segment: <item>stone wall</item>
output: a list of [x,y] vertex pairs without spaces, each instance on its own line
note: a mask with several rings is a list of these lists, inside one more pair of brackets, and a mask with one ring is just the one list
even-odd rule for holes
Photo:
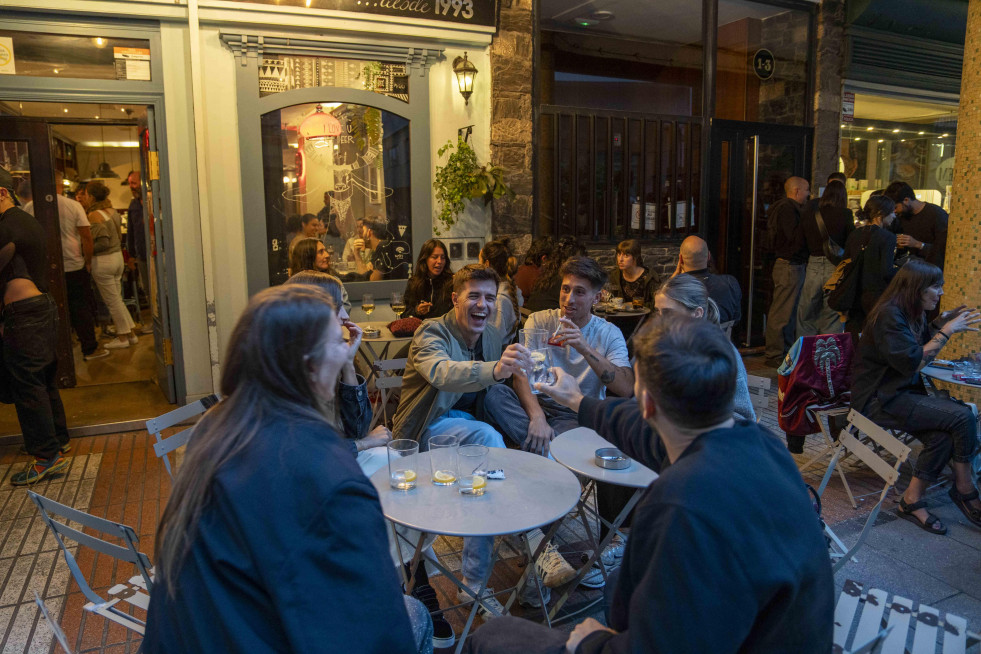
[[505,236],[515,239],[514,246],[522,250],[527,250],[532,230],[533,192],[533,117],[532,100],[533,78],[533,0],[513,0],[501,5],[499,27],[490,47],[492,98],[490,149],[492,163],[505,169],[507,182],[516,195],[512,198],[501,198],[493,202],[491,232],[496,239]]
[[806,106],[808,43],[808,14],[801,11],[787,11],[761,21],[760,46],[771,51],[775,59],[776,70],[772,78],[759,82],[759,122],[794,125],[802,124]]
[[811,187],[814,193],[825,184],[828,175],[838,170],[840,147],[840,125],[844,68],[845,26],[845,0],[824,0],[821,4],[816,18],[817,26],[817,60],[813,123],[814,131],[812,173]]

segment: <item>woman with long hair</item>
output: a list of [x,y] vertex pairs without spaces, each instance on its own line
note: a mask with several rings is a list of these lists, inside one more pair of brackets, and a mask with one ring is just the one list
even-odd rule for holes
[[635,298],[641,298],[645,307],[652,307],[654,294],[660,283],[660,279],[656,272],[644,266],[640,243],[632,238],[618,243],[616,250],[616,261],[617,265],[610,274],[610,284],[618,296],[623,298],[627,304],[632,303]]
[[824,245],[827,241],[817,223],[819,215],[829,238],[842,247],[847,243],[848,237],[855,229],[854,213],[847,207],[847,192],[844,184],[836,179],[829,182],[819,200],[813,200],[806,203],[802,211],[801,224],[809,254],[805,275],[797,310],[797,336],[806,336],[841,332],[843,327],[837,313],[828,306],[824,296],[823,286],[834,271],[837,264],[828,259],[824,251]]
[[[310,271],[323,273],[336,278],[336,274],[331,264],[330,256],[326,247],[320,240],[312,237],[299,240],[293,248],[291,256],[290,273],[291,277],[301,272]],[[345,312],[349,312],[352,306],[347,291],[342,282],[338,281],[341,285],[341,298],[339,306],[343,308]]]
[[544,261],[541,267],[541,273],[533,286],[531,294],[525,301],[525,307],[530,311],[534,312],[559,308],[559,297],[561,288],[562,278],[560,271],[563,263],[572,256],[587,256],[587,249],[575,236],[567,235],[560,238],[553,251]]
[[859,281],[860,286],[855,305],[847,312],[845,330],[850,333],[857,344],[867,317],[892,279],[896,272],[894,261],[896,247],[896,237],[889,228],[895,219],[895,203],[883,195],[869,197],[863,210],[859,212],[859,218],[866,224],[850,233],[844,247],[844,257],[853,259],[864,249]]
[[447,248],[443,242],[437,239],[429,239],[422,246],[411,277],[407,280],[404,297],[408,315],[422,319],[435,318],[443,315],[452,308],[451,294],[453,274]]
[[516,260],[511,251],[508,238],[492,241],[486,243],[479,254],[480,263],[495,270],[500,278],[498,288],[495,315],[491,322],[501,334],[504,343],[510,343],[516,333],[521,302],[520,291],[516,289],[512,277],[517,268]]
[[133,329],[134,322],[123,301],[121,283],[125,265],[121,250],[121,236],[119,226],[121,219],[109,201],[109,189],[100,181],[94,180],[85,185],[85,192],[76,194],[87,211],[93,242],[92,277],[100,294],[110,313],[116,330],[116,339],[106,344],[106,349],[124,349],[138,343],[138,337]]
[[[302,652],[324,650],[388,652],[431,651],[432,639],[428,612],[412,598],[404,598],[388,552],[388,537],[376,490],[361,471],[345,442],[328,423],[323,404],[333,398],[341,368],[354,344],[345,343],[330,297],[323,291],[302,284],[268,288],[254,296],[233,330],[221,378],[222,401],[200,419],[156,533],[156,581],[152,590],[143,648],[148,652],[237,651]],[[370,597],[370,606],[353,600]]]
[[514,282],[525,298],[530,297],[532,289],[541,272],[545,260],[552,255],[555,245],[554,240],[549,236],[540,236],[533,239],[522,263],[514,275]]
[[926,314],[936,308],[943,293],[943,273],[937,266],[912,258],[896,274],[869,314],[859,345],[852,386],[852,407],[883,427],[904,429],[924,445],[916,459],[912,479],[901,499],[897,513],[903,518],[932,533],[945,534],[947,530],[938,518],[927,511],[923,496],[927,488],[938,481],[944,467],[950,460],[955,482],[948,494],[970,522],[981,528],[981,502],[971,474],[971,461],[978,447],[977,421],[968,405],[948,397],[927,395],[919,372],[937,357],[940,351],[955,334],[968,331],[977,332],[981,314],[962,305],[941,315],[930,324]]

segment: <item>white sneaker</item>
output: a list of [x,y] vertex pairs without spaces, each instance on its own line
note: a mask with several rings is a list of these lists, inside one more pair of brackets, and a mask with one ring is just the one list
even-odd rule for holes
[[135,345],[139,343],[139,339],[135,331],[132,331],[127,334],[128,341],[131,345]]
[[544,549],[535,564],[536,570],[545,585],[550,588],[557,588],[573,579],[577,571],[569,564],[552,543],[549,543]]
[[623,538],[617,533],[601,554],[601,559],[604,565],[609,569],[618,566],[622,559],[624,553],[626,541],[626,537]]
[[[506,615],[504,607],[493,595],[494,589],[489,587],[485,589],[480,601],[477,614],[486,620]],[[462,589],[458,591],[457,599],[460,603],[471,603],[475,600]],[[475,595],[478,589],[468,585]]]
[[590,569],[580,581],[579,585],[589,588],[596,589],[604,587],[606,582],[598,563],[594,563]]
[[[539,596],[536,583],[530,577],[519,592],[517,600],[520,605],[524,607],[536,609],[542,608],[542,600]],[[542,584],[542,594],[546,605],[551,600],[551,593],[550,588]]]
[[113,340],[103,346],[108,350],[131,348],[130,341],[120,341],[115,338]]

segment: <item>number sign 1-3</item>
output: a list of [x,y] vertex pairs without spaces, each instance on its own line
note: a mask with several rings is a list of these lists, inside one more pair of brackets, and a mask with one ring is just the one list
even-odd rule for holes
[[775,68],[775,62],[774,55],[768,49],[760,49],[755,54],[753,60],[754,73],[762,80],[768,80],[773,76]]

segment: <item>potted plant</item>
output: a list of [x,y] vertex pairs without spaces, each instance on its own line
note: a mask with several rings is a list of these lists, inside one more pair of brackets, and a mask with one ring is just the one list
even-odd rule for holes
[[[468,201],[482,199],[485,206],[494,199],[509,195],[513,197],[514,193],[504,181],[504,169],[490,164],[480,165],[473,149],[462,137],[455,145],[449,141],[437,151],[440,158],[447,152],[451,151],[444,166],[436,166],[434,186],[436,198],[440,205],[440,210],[437,216],[438,222],[447,229],[455,224],[457,216],[464,210]],[[434,232],[439,236],[440,230],[434,226]]]

